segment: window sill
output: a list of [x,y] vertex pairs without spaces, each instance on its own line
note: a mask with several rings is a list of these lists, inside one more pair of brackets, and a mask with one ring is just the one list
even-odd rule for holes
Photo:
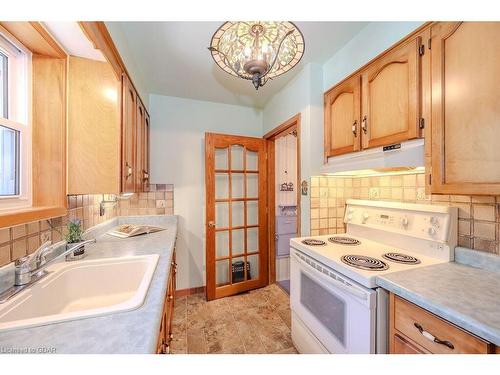
[[42,220],[66,215],[67,211],[65,207],[49,206],[45,206],[41,207],[33,207],[21,210],[0,212],[0,228],[9,227],[34,221]]

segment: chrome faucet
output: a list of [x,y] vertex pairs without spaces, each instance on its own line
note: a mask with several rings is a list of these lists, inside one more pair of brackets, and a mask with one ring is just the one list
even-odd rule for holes
[[[58,255],[47,261],[46,256],[59,247],[68,245],[65,241],[54,244],[48,241],[41,245],[33,254],[17,259],[14,264],[15,268],[14,273],[14,286],[5,291],[0,294],[0,304],[5,302],[24,289],[38,281],[48,274],[46,268],[61,258],[71,253],[88,244],[96,242],[96,239],[92,239],[69,245],[64,251]],[[34,266],[32,269],[32,259],[35,259]]]

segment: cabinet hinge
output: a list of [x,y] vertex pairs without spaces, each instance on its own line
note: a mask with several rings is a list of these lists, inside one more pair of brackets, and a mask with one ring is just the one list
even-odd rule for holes
[[431,47],[431,40],[433,39],[429,38],[428,41],[428,48],[430,51]]
[[425,127],[425,120],[424,118],[420,118],[419,123],[419,129],[424,129]]
[[429,174],[429,185],[433,184],[432,183],[432,176],[433,175]]
[[424,55],[425,51],[425,47],[423,44],[419,46],[418,51],[419,55],[422,56]]

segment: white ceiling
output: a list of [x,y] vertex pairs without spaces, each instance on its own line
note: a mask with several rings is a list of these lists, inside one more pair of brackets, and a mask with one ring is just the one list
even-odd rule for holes
[[231,104],[257,107],[262,108],[269,99],[283,88],[300,70],[306,64],[312,62],[322,64],[360,31],[368,23],[364,22],[295,22],[303,34],[306,46],[304,56],[298,66],[285,74],[274,79],[256,91],[250,81],[239,79],[224,72],[215,64],[207,48],[213,34],[222,22],[118,22],[119,26],[126,39],[129,50],[139,70],[147,90],[151,93]]
[[84,57],[85,58],[102,61],[106,61],[100,50],[94,48],[94,47],[77,22],[55,22],[52,21],[48,22],[43,22],[44,26],[49,32],[59,43],[68,54],[72,56]]

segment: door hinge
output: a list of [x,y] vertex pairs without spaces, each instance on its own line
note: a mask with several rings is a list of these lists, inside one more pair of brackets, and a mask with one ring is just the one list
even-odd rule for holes
[[419,123],[419,129],[424,129],[425,127],[425,120],[424,118],[420,118]]
[[418,51],[419,55],[422,56],[423,56],[425,52],[425,48],[424,44],[423,44],[419,46]]

